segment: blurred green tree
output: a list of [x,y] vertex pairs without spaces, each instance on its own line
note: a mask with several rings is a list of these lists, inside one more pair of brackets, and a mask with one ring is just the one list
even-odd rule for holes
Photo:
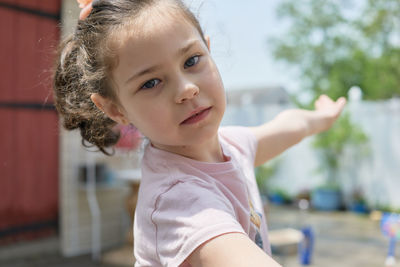
[[285,0],[278,6],[277,15],[288,22],[286,31],[271,40],[275,58],[299,69],[301,75],[302,87],[316,97],[323,93],[333,98],[347,95],[349,88],[356,85],[362,89],[364,98],[369,100],[386,99],[400,95],[400,0],[371,0],[355,1],[317,0],[304,0],[300,2],[292,0]]
[[320,168],[317,170],[321,172],[326,172],[327,178],[326,184],[329,185],[338,186],[336,178],[338,174],[337,172],[340,168],[340,159],[344,156],[346,146],[350,146],[355,147],[361,156],[368,154],[368,147],[364,146],[368,141],[368,138],[361,128],[361,127],[355,124],[351,121],[350,114],[346,112],[336,124],[334,124],[331,130],[320,134],[313,142],[313,147],[318,150],[322,150],[319,156],[321,161]]

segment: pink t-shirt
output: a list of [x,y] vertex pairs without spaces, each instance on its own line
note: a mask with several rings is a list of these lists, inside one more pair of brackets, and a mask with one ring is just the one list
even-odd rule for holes
[[134,229],[134,250],[136,261],[135,267],[150,266],[190,266],[186,259],[195,249],[203,243],[217,236],[228,233],[237,232],[245,234],[266,252],[270,255],[270,247],[267,237],[267,228],[262,204],[254,175],[254,162],[257,144],[256,138],[248,128],[242,127],[224,127],[219,130],[219,137],[223,153],[230,160],[220,163],[209,163],[196,161],[182,156],[154,148],[150,144],[146,148],[142,163],[142,176],[135,216]]

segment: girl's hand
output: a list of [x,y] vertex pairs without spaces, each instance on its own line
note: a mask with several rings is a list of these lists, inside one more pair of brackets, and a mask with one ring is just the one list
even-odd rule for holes
[[326,95],[321,95],[315,102],[315,115],[313,119],[311,117],[309,125],[308,135],[314,134],[328,130],[338,118],[344,108],[346,101],[345,97],[341,97],[335,101],[334,101]]

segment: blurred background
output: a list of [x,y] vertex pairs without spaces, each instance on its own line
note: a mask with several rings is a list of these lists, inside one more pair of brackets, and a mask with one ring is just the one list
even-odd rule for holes
[[[389,266],[388,256],[396,256],[393,245],[400,234],[400,221],[395,216],[400,210],[400,53],[400,2],[396,0],[303,0],[249,1],[229,0],[185,0],[187,4],[199,18],[206,34],[211,37],[211,51],[221,73],[227,93],[228,104],[223,124],[253,126],[270,120],[285,108],[313,108],[313,101],[322,93],[335,99],[344,95],[349,101],[343,115],[330,131],[307,139],[256,170],[258,184],[266,205],[274,256],[285,266],[300,266],[305,242],[315,244],[311,250],[312,266],[334,266],[340,256],[342,266]],[[67,132],[60,128],[52,99],[51,72],[59,40],[73,31],[80,11],[75,0],[0,0],[1,61],[0,98],[1,143],[0,168],[0,266],[121,266],[133,263],[131,223],[140,179],[140,146],[133,141],[136,133],[126,129],[126,138],[118,144],[115,156],[110,158],[82,147],[79,132]],[[389,221],[384,221],[387,213],[394,214]]]

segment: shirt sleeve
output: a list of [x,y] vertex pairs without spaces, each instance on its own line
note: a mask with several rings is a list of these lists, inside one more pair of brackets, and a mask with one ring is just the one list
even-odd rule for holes
[[220,235],[234,232],[245,233],[243,229],[235,217],[234,209],[230,202],[215,187],[200,180],[179,181],[158,197],[155,209],[152,215],[152,220],[156,229],[156,245],[157,251],[160,261],[163,266],[180,266],[186,259],[198,246],[211,239]]
[[219,130],[221,134],[229,144],[233,146],[240,151],[241,155],[247,158],[254,164],[256,154],[257,150],[258,142],[256,137],[250,128],[246,127],[238,126],[227,126],[229,127],[224,127]]

